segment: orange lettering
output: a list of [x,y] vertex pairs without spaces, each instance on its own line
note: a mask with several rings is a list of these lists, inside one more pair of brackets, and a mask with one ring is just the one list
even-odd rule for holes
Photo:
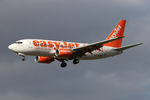
[[75,45],[72,43],[72,45],[71,43],[72,49]]
[[67,42],[63,42],[64,44],[64,48],[67,48]]
[[34,46],[39,46],[39,41],[38,40],[34,40],[33,43]]
[[46,42],[44,41],[40,41],[40,46],[43,47],[47,47]]
[[63,48],[64,48],[64,44],[63,46],[62,41],[60,47]]
[[72,44],[71,46],[71,43],[68,43],[68,47],[71,48]]
[[46,42],[48,43],[48,47],[52,48],[53,46],[52,42],[50,41]]
[[76,47],[79,47],[80,44],[76,43],[75,42]]
[[[60,42],[52,42],[55,44],[57,50],[58,49],[59,49]],[[54,49],[55,49],[55,48],[54,47]]]

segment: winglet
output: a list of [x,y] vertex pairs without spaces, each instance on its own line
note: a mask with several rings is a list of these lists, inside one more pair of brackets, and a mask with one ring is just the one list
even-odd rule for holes
[[[118,37],[124,37],[124,32],[125,28],[126,20],[122,19],[114,29],[106,39],[107,40],[112,39]],[[106,46],[118,48],[120,48],[122,44],[122,38],[117,40],[116,40],[108,43],[103,46]]]

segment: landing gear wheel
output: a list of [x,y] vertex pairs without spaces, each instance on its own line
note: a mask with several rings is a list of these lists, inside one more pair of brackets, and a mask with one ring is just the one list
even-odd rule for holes
[[79,62],[79,60],[78,59],[74,59],[73,62],[73,64],[78,64]]
[[67,65],[67,63],[63,62],[61,64],[62,69],[63,67],[64,69]]
[[22,61],[25,61],[25,57],[24,58],[23,56]]

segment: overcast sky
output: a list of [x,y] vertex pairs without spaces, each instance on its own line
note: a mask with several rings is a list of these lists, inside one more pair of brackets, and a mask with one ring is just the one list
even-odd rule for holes
[[[0,100],[71,100],[150,100],[150,53],[149,55],[150,48],[149,44],[150,44],[150,0],[0,0],[0,49]],[[124,45],[141,42],[145,43],[142,45],[128,50],[121,55],[101,60],[89,61],[82,61],[77,65],[73,65],[71,61],[68,62],[68,66],[64,69],[60,68],[60,62],[54,62],[51,64],[38,64],[34,62],[35,57],[27,57],[26,62],[22,62],[20,58],[8,49],[8,45],[20,39],[29,38],[34,38],[59,40],[73,41],[91,43],[105,39],[115,26],[122,18],[127,19],[127,24],[125,34],[126,37],[123,42]]]

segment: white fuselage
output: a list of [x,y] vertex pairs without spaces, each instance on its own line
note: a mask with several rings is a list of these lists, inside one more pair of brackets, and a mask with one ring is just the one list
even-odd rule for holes
[[[58,49],[63,48],[67,49],[71,49],[84,46],[89,44],[83,43],[76,43],[72,42],[58,41],[49,40],[33,39],[22,39],[24,40],[20,40],[15,43],[11,44],[8,48],[17,53],[19,53],[25,55],[36,56],[40,56],[53,57],[54,55],[54,51],[56,51]],[[85,53],[82,57],[81,57],[77,59],[86,60],[91,60],[104,58],[113,56],[123,53],[120,51],[116,51],[115,48],[106,46],[102,46],[104,47],[97,49],[99,50],[93,50],[95,51]],[[59,57],[58,58],[59,60]]]

